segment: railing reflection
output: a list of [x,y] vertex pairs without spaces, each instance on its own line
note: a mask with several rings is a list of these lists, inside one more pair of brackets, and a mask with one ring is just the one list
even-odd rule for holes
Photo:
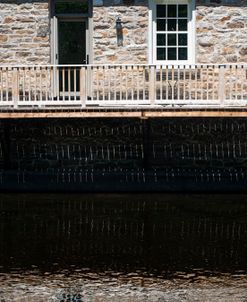
[[0,247],[0,265],[2,269],[8,269],[14,267],[30,267],[35,264],[42,269],[51,269],[52,263],[58,263],[59,268],[72,265],[99,270],[134,271],[138,269],[149,272],[166,273],[180,270],[184,271],[196,268],[231,272],[239,269],[246,270],[246,258],[247,252],[246,236],[247,232],[246,213],[246,196],[202,195],[103,195],[57,195],[1,195],[0,210],[0,240],[5,243]]

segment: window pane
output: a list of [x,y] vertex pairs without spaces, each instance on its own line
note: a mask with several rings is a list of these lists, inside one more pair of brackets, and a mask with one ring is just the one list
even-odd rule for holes
[[176,34],[168,34],[168,45],[172,46],[176,46],[177,44]]
[[165,31],[166,29],[166,20],[160,19],[158,19],[157,22],[157,31]]
[[187,31],[187,19],[182,19],[178,20],[178,30],[181,31]]
[[79,14],[84,13],[88,13],[88,3],[87,1],[75,2],[62,2],[56,1],[55,4],[55,13],[58,14],[73,13],[77,13]]
[[157,48],[157,60],[166,60],[166,48]]
[[177,17],[177,6],[175,5],[168,5],[168,17]]
[[181,60],[187,60],[187,48],[179,48],[178,51],[178,59]]
[[178,17],[187,17],[187,5],[178,5]]
[[168,31],[176,31],[176,19],[168,19]]
[[178,45],[187,45],[187,34],[178,34]]
[[166,17],[166,5],[157,5],[157,17],[159,18]]
[[157,45],[160,46],[165,46],[166,44],[166,34],[157,34]]
[[176,48],[168,48],[168,60],[177,60]]

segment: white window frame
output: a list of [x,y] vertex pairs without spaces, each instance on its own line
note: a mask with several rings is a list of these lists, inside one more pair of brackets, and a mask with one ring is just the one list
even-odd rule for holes
[[[196,42],[195,35],[195,0],[149,0],[149,64],[168,65],[180,65],[195,64],[195,56],[196,58],[195,49],[195,40]],[[157,35],[156,26],[156,7],[160,4],[188,4],[188,60],[157,60],[156,55],[157,44],[156,39],[156,33]]]

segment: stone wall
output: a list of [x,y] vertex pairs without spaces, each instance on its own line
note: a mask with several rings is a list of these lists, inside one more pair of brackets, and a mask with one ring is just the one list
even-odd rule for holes
[[[124,0],[94,0],[91,41],[93,45],[92,63],[148,63],[148,0],[137,0],[131,5]],[[197,0],[196,17],[196,63],[233,63],[247,62],[247,8],[245,0]],[[50,54],[50,32],[48,0],[1,0],[0,5],[0,64],[47,64],[51,63]],[[116,23],[117,16],[121,18],[122,22],[123,45],[119,47],[117,42]]]
[[[148,63],[148,1],[135,2],[134,6],[126,6],[119,0],[110,0],[100,1],[94,1],[93,24],[93,63]],[[201,63],[234,63],[247,62],[247,40],[246,36],[247,24],[247,9],[246,2],[242,0],[196,0],[196,62]],[[116,20],[119,15],[122,19],[123,31],[123,46],[117,46],[116,27]]]
[[50,37],[49,14],[49,9],[48,0],[29,1],[17,0],[6,0],[4,1],[0,1],[0,64],[45,64],[50,63]]
[[208,1],[200,1],[198,0],[196,14],[197,49],[197,62],[202,63],[234,63],[247,62],[247,2],[242,0],[211,0],[207,6]]
[[[104,3],[96,2],[94,7],[93,16],[93,49],[94,63],[124,63],[128,64],[139,63],[147,63],[148,59],[148,0],[136,0],[135,4],[131,6],[125,5],[118,0],[111,0]],[[122,29],[123,45],[119,47],[117,41],[116,23],[116,19],[120,17],[122,24]]]

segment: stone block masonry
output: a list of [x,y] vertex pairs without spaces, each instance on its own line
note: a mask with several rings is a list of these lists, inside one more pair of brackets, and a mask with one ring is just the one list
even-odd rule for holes
[[[198,0],[196,14],[197,54],[197,63],[242,63],[247,62],[247,2],[240,0],[222,0],[200,1]],[[208,2],[208,6],[204,4]]]
[[4,2],[0,1],[0,64],[50,64],[50,31],[49,8],[48,0],[30,1],[19,1],[5,0]]
[[[107,0],[103,1],[95,1],[95,5],[93,13],[93,53],[94,63],[100,63],[115,64],[119,63],[134,64],[148,63],[148,38],[150,25],[148,20],[149,10],[149,6],[148,1],[143,0],[137,1],[131,6],[126,6],[119,0]],[[196,39],[196,63],[213,63],[217,64],[228,63],[242,63],[247,62],[247,8],[246,1],[240,0],[233,1],[229,0],[210,0],[196,0],[196,19],[195,23]],[[122,18],[123,32],[123,46],[117,46],[117,43],[115,23],[118,16]]]
[[[121,64],[144,64],[148,62],[148,29],[149,31],[148,16],[149,12],[148,7],[148,1],[144,0],[136,1],[135,5],[129,6],[122,4],[117,0],[112,1],[105,1],[106,3],[101,6],[95,6],[93,12],[93,53],[94,63]],[[116,19],[120,16],[122,23],[122,29],[123,45],[119,47],[117,43],[116,24]]]
[[[149,48],[153,45],[148,45],[150,29],[149,18],[149,0],[137,0],[130,2],[119,0],[93,0],[92,30],[89,38],[92,44],[92,63],[97,64],[147,64]],[[19,64],[51,64],[51,33],[49,0],[0,0],[0,64],[10,65]],[[233,63],[247,63],[247,6],[245,0],[196,0],[196,22],[195,26],[196,36],[196,63],[214,63],[218,64]],[[116,24],[117,17],[121,17],[122,25],[123,46],[117,46]]]

